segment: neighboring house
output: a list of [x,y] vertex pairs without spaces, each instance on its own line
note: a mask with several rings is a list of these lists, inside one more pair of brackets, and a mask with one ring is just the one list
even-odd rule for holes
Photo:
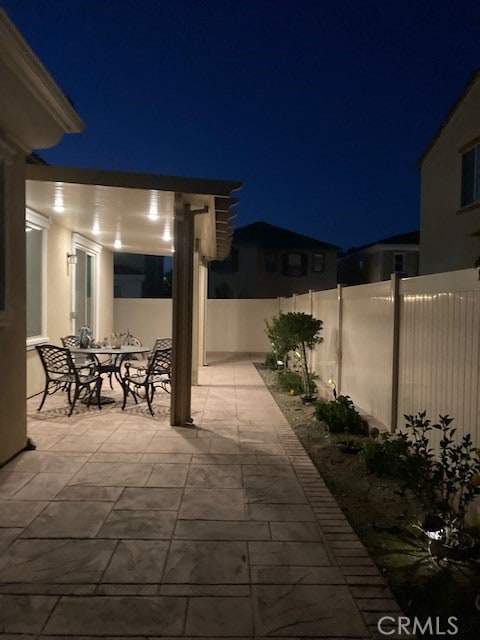
[[210,263],[209,274],[209,298],[269,298],[304,293],[311,289],[319,290],[331,288],[336,286],[338,247],[264,222],[259,221],[235,230],[232,241],[232,248],[228,259],[222,262],[214,261]]
[[395,235],[358,248],[349,249],[338,261],[338,282],[347,285],[354,285],[381,281],[389,279],[392,273],[397,273],[402,277],[409,277],[418,275],[419,252],[419,230],[408,233]]
[[417,164],[421,172],[421,229],[420,274],[425,274],[472,268],[480,252],[480,238],[471,235],[480,230],[480,69],[473,74],[463,92],[454,104]]

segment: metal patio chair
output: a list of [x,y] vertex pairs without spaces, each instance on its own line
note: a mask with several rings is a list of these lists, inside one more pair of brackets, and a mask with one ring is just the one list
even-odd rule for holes
[[131,393],[137,405],[139,399],[146,399],[149,410],[152,416],[154,415],[152,404],[153,398],[157,388],[160,388],[170,394],[171,376],[171,370],[172,348],[165,349],[156,349],[150,359],[146,368],[141,369],[127,362],[125,365],[125,374],[123,377],[123,390],[124,396],[122,410],[124,410],[126,405],[128,394]]
[[85,363],[80,369],[74,362],[69,348],[52,345],[37,345],[36,349],[39,355],[45,374],[46,379],[42,399],[37,411],[40,411],[44,405],[47,395],[52,395],[58,391],[66,391],[70,407],[69,418],[72,414],[76,403],[79,398],[86,398],[89,406],[94,395],[100,410],[101,409],[100,396],[102,381],[98,368],[98,362],[93,358],[89,364]]

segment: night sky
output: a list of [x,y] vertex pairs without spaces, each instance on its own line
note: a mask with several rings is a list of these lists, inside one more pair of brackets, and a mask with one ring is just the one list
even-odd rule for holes
[[480,5],[477,1],[407,1],[195,0],[0,0],[1,5],[63,90],[72,99],[87,126],[83,134],[67,136],[55,149],[39,152],[50,164],[241,180],[244,184],[237,209],[236,226],[262,220],[347,248],[419,228],[419,174],[415,163],[479,63]]

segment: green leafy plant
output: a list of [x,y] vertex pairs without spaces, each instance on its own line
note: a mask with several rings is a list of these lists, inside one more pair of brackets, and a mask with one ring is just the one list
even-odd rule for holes
[[358,434],[366,432],[366,426],[364,421],[354,406],[350,396],[339,395],[336,399],[328,402],[324,401],[319,402],[315,404],[314,414],[317,419],[326,423],[331,433],[345,433],[349,434],[356,433]]
[[[427,419],[425,411],[414,415],[405,415],[407,432],[399,433],[400,437],[408,447],[413,464],[409,476],[411,485],[415,484],[420,490],[419,495],[429,515],[437,517],[443,524],[441,535],[444,542],[452,546],[458,546],[463,543],[465,526],[465,520],[468,508],[475,496],[480,494],[480,459],[478,450],[473,444],[471,434],[464,435],[458,443],[455,439],[456,428],[450,427],[453,419],[446,415],[440,415],[438,423],[433,424]],[[428,434],[434,431],[440,432],[439,455],[435,455],[434,450],[430,445]]]
[[306,350],[311,349],[317,344],[321,343],[323,339],[320,335],[323,326],[323,322],[308,314],[297,312],[291,312],[287,313],[281,313],[272,319],[270,323],[266,320],[266,333],[273,347],[275,353],[279,359],[285,362],[288,352],[299,349],[302,362],[302,368],[303,390],[307,396],[312,392],[310,390],[313,377],[309,371]]
[[398,438],[389,433],[382,433],[378,439],[368,438],[364,445],[360,455],[368,472],[380,476],[386,476],[404,479],[409,470],[409,464],[408,445],[402,438]]
[[285,391],[289,392],[293,395],[300,395],[303,390],[303,382],[302,378],[298,373],[290,371],[280,371],[278,374],[278,383],[281,388]]

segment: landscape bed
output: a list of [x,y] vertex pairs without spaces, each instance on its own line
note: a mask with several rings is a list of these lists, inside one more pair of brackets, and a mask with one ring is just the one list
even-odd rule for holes
[[[478,547],[465,562],[434,558],[429,551],[428,542],[420,526],[425,516],[424,510],[413,492],[405,488],[400,480],[368,473],[363,458],[356,453],[357,448],[339,447],[340,436],[329,434],[328,429],[314,417],[314,405],[304,405],[299,397],[282,390],[277,381],[278,374],[262,365],[256,366],[270,392],[298,437],[354,529],[389,584],[405,615],[425,620],[429,617],[438,617],[446,629],[449,616],[456,617],[459,630],[454,637],[460,640],[472,640],[480,637],[480,565]],[[438,638],[436,634],[425,633],[421,638]],[[356,438],[361,446],[369,436]]]

